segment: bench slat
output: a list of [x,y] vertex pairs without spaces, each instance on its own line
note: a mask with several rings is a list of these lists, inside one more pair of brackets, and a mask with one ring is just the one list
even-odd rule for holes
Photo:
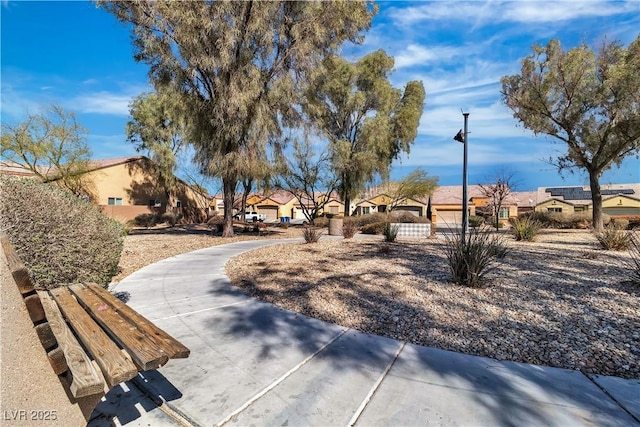
[[73,297],[66,287],[60,287],[50,291],[61,310],[80,339],[85,347],[96,361],[110,387],[131,379],[137,375],[137,369],[131,361],[127,359],[117,346],[95,322]]
[[191,350],[143,316],[104,289],[95,284],[87,284],[87,287],[90,289],[104,301],[109,302],[120,315],[128,319],[130,323],[135,324],[141,331],[154,339],[169,356],[170,359],[183,358],[187,358]]
[[112,304],[112,300],[106,301],[98,296],[84,285],[76,284],[70,286],[70,289],[85,309],[111,337],[115,341],[126,350],[136,365],[142,370],[157,369],[168,361],[169,357],[156,342],[148,338],[143,332],[138,329],[137,325],[119,314]]
[[0,235],[0,240],[8,265],[9,269],[20,292],[23,295],[34,291],[34,284],[29,274],[28,270],[20,259],[6,234]]
[[69,389],[76,398],[103,393],[104,385],[99,375],[95,370],[89,358],[86,354],[65,322],[61,312],[56,304],[46,292],[42,291],[39,294],[49,323],[58,343],[64,354],[68,368],[72,376],[72,382]]

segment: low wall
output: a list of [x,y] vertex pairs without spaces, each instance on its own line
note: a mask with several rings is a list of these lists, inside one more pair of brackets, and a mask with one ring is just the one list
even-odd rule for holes
[[391,227],[398,227],[398,232],[397,237],[420,238],[427,238],[431,236],[431,224],[425,223],[390,223]]
[[133,219],[137,216],[141,214],[155,213],[154,209],[147,206],[135,205],[124,206],[122,205],[100,205],[99,208],[104,214],[112,218],[122,222],[126,222]]

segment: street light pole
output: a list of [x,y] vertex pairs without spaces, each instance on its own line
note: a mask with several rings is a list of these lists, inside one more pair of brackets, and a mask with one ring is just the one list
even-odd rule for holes
[[469,215],[468,208],[467,179],[467,160],[468,138],[468,119],[469,113],[463,113],[464,119],[464,136],[463,147],[464,145],[463,154],[463,195],[462,193],[463,201],[462,224],[462,238],[463,244],[465,241],[465,235],[468,231]]

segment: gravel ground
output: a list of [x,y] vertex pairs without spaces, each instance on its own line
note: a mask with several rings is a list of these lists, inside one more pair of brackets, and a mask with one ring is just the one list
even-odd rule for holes
[[389,244],[376,240],[323,240],[315,244],[291,244],[268,247],[240,255],[226,264],[226,270],[233,283],[255,297],[303,314],[354,329],[423,345],[499,359],[580,370],[584,372],[628,378],[640,378],[640,287],[624,280],[628,275],[629,253],[600,250],[593,235],[585,231],[545,231],[535,243],[518,242],[508,237],[508,253],[487,277],[487,285],[480,289],[465,288],[451,283],[444,253],[445,242],[441,239],[415,240]]
[[251,231],[247,232],[240,232],[241,228],[237,228],[235,238],[223,238],[216,235],[207,225],[179,225],[174,227],[160,226],[148,229],[138,228],[131,230],[124,240],[124,245],[119,265],[119,272],[112,280],[117,282],[143,267],[176,255],[208,247],[240,241],[270,238],[277,239],[302,236],[301,231],[297,228],[282,229],[277,227],[269,227],[266,233],[259,235]]
[[[359,330],[423,345],[501,359],[581,370],[585,372],[640,379],[640,287],[624,281],[628,270],[625,262],[630,258],[626,252],[600,251],[593,235],[585,231],[546,231],[533,244],[508,240],[509,252],[488,276],[487,286],[481,289],[464,288],[451,283],[444,255],[444,241],[436,239],[385,244],[378,239],[322,240],[316,244],[278,245],[244,254],[231,260],[226,267],[227,273],[235,284],[253,296],[303,314]],[[231,240],[214,236],[207,227],[191,226],[133,231],[126,237],[117,281],[145,266],[174,255],[215,245],[250,239],[300,237],[300,228],[281,229],[270,227],[266,237],[242,232]]]

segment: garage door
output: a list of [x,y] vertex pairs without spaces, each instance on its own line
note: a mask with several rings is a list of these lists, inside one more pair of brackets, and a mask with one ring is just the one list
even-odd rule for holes
[[462,210],[449,210],[451,211],[443,210],[436,210],[436,223],[440,228],[450,226],[454,226],[458,225],[462,223]]
[[400,212],[408,212],[415,216],[422,216],[422,208],[418,206],[399,206],[395,208],[395,211]]
[[266,217],[267,221],[273,221],[277,220],[278,207],[274,207],[269,206],[259,207],[258,205],[257,210],[259,214],[264,214]]
[[608,215],[615,216],[631,216],[640,215],[640,208],[628,207],[610,207],[608,208],[603,208],[603,213]]

